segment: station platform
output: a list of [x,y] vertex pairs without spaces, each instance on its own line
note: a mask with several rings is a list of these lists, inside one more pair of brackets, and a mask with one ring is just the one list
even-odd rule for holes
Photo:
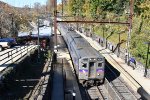
[[77,31],[78,35],[79,34],[87,40],[91,45],[93,47],[101,53],[111,65],[115,68],[121,73],[120,76],[123,77],[123,78],[127,83],[130,87],[131,86],[134,91],[137,92],[142,88],[143,89],[150,95],[150,79],[145,77],[144,77],[143,73],[141,73],[137,70],[133,70],[133,68],[132,67],[127,65],[124,60],[118,57],[113,53],[109,49],[105,49],[107,48],[101,46],[98,42],[94,40],[89,37],[85,36],[84,34]]
[[[57,61],[58,59],[57,63],[60,62],[59,66],[61,66],[63,69],[63,73],[62,71],[63,75],[64,87],[64,91],[59,91],[58,91],[59,87],[58,88],[57,83],[60,87],[60,85],[62,85],[60,81],[61,80],[62,82],[62,78],[59,78],[60,77],[60,73],[59,76],[57,76],[59,79],[56,80],[56,78],[55,79],[56,81],[52,83],[57,87],[53,87],[55,90],[56,91],[52,90],[53,91],[53,95],[51,99],[54,100],[65,100],[63,99],[68,100],[82,100],[82,99],[79,87],[76,79],[75,74],[72,63],[69,53],[69,52],[64,41],[62,36],[61,36],[59,31],[57,31],[57,52],[56,50],[57,57]],[[61,93],[60,97],[59,94],[59,92]],[[63,92],[63,96],[62,96],[62,92]],[[57,67],[58,69],[58,66],[56,66]]]

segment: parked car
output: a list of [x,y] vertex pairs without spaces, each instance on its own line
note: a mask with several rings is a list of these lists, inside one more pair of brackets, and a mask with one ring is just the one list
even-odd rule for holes
[[12,46],[16,45],[16,43],[15,39],[11,38],[3,38],[1,39],[0,40],[0,51],[1,51],[6,48],[10,48]]
[[3,38],[3,40],[7,41],[12,45],[10,46],[15,46],[17,43],[15,39],[13,38]]

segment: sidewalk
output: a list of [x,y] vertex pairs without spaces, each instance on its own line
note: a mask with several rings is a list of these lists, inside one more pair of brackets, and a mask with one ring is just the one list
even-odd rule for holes
[[[142,73],[140,73],[136,70],[132,70],[134,69],[132,67],[127,65],[124,60],[118,57],[113,53],[110,50],[106,49],[105,48],[100,46],[99,43],[98,43],[90,38],[91,37],[86,37],[84,34],[77,32],[86,39],[91,45],[92,46],[101,53],[102,53],[102,54],[107,60],[111,65],[119,71],[121,72],[121,77],[126,78],[125,81],[127,81],[128,84],[136,91],[142,86],[145,90],[146,92],[150,94],[150,79],[144,77]],[[130,75],[125,74],[127,73]],[[134,78],[134,80],[131,79]]]

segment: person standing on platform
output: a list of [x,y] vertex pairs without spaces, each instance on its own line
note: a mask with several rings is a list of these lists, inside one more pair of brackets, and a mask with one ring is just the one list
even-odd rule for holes
[[[130,66],[134,67],[132,68],[135,69],[136,67],[136,61],[132,56],[129,61]],[[133,66],[133,64],[134,64],[134,65]]]

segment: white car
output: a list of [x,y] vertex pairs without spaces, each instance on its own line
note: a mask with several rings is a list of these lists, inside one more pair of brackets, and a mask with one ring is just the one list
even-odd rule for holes
[[1,51],[5,48],[10,48],[11,46],[9,42],[4,41],[0,40],[0,51]]

